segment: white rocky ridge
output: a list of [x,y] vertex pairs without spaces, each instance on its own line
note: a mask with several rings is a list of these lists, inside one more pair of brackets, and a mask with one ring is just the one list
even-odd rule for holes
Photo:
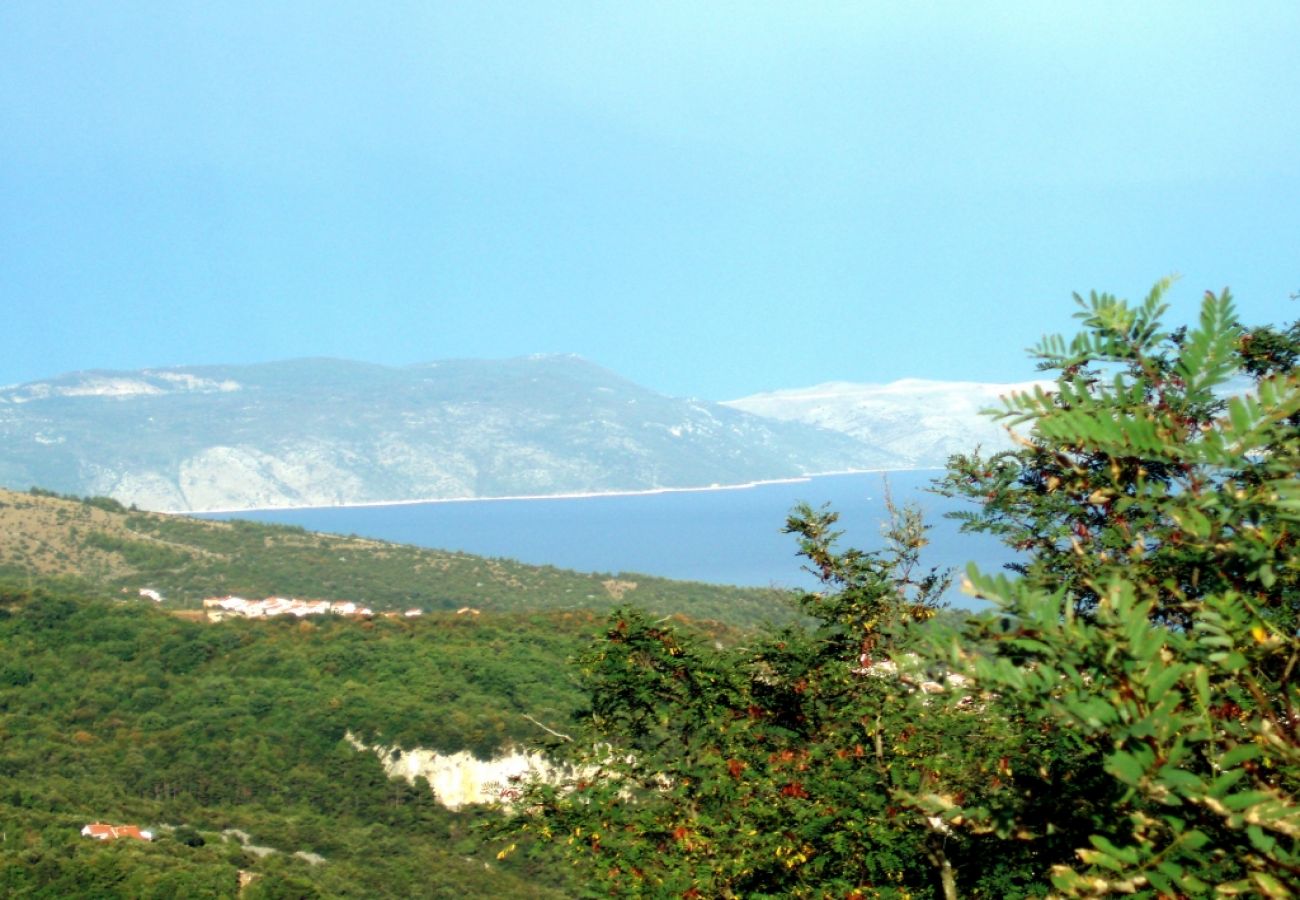
[[229,379],[217,380],[200,377],[188,372],[180,371],[168,371],[146,370],[144,374],[161,380],[168,383],[178,390],[201,392],[231,392],[240,390],[242,386],[236,381]]
[[953,453],[968,452],[978,445],[987,451],[1012,447],[1013,442],[1006,428],[980,411],[1001,406],[1001,397],[1052,385],[1048,380],[1010,383],[952,382],[908,378],[882,385],[844,382],[830,382],[804,388],[779,390],[727,401],[723,405],[768,418],[809,424],[850,435],[876,448],[892,451],[915,467],[942,467]]
[[63,381],[51,381],[0,387],[0,402],[26,403],[31,401],[62,397],[98,397],[121,398],[161,395],[174,392],[195,393],[227,393],[240,390],[242,386],[232,379],[215,380],[201,377],[189,372],[162,370],[144,370],[135,375],[89,373],[73,376]]
[[88,376],[74,383],[64,385],[60,384],[38,383],[12,391],[7,399],[17,403],[21,403],[54,397],[125,397],[162,394],[163,390],[152,383],[134,378]]

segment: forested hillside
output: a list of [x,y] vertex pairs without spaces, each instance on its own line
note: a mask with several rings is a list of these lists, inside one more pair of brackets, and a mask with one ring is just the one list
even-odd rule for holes
[[[567,730],[584,702],[567,662],[598,628],[597,611],[634,597],[663,616],[685,613],[737,624],[791,615],[774,592],[675,582],[636,575],[587,574],[243,522],[202,521],[129,510],[109,498],[69,498],[38,491],[0,494],[0,766],[6,785],[0,797],[0,891],[11,896],[232,897],[240,871],[253,878],[242,896],[573,896],[564,867],[543,854],[533,861],[500,863],[472,825],[483,811],[451,813],[438,804],[427,783],[389,782],[378,756],[355,749],[343,735],[390,747],[472,753],[482,760],[533,743],[549,728]],[[198,604],[206,595],[231,594],[357,600],[377,610],[373,619],[335,616],[208,622]],[[155,843],[122,840],[105,844],[80,836],[83,825],[99,821],[153,828]],[[413,610],[423,616],[386,618],[378,612]],[[710,627],[713,638],[735,637],[720,623]],[[141,587],[162,595],[161,603],[139,596]]]
[[16,579],[57,577],[81,586],[134,599],[142,587],[162,592],[164,608],[197,608],[205,597],[233,594],[256,599],[272,595],[357,602],[377,610],[452,610],[468,606],[484,611],[609,608],[619,602],[631,602],[662,615],[678,614],[742,625],[790,615],[776,591],[681,582],[637,574],[589,574],[443,551],[307,532],[300,528],[238,521],[217,522],[129,510],[112,500],[63,498],[41,491],[22,493],[0,491],[0,574]]
[[[233,897],[240,869],[257,876],[244,896],[527,897],[572,896],[562,881],[566,868],[525,861],[501,863],[470,827],[480,813],[452,814],[437,804],[427,785],[388,780],[374,754],[357,751],[342,738],[346,732],[390,745],[471,751],[483,757],[539,736],[537,721],[567,728],[582,700],[564,660],[579,649],[596,624],[590,613],[433,615],[414,620],[229,621],[218,624],[187,622],[153,607],[8,586],[0,592],[0,892],[6,896]],[[152,845],[124,839],[106,844],[80,836],[81,827],[95,820],[151,828],[158,837]]]

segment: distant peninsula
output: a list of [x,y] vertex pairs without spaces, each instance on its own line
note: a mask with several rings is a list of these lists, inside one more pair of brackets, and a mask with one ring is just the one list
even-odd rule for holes
[[[840,411],[828,413],[827,400],[793,402],[800,392],[783,392],[723,403],[663,396],[574,355],[548,355],[499,360],[452,360],[400,367],[327,359],[304,359],[254,365],[82,372],[0,389],[0,486],[106,496],[144,509],[183,512],[490,498],[625,493],[731,486],[836,472],[940,466],[949,454],[998,433],[974,414],[970,386],[925,382],[929,390],[902,394],[894,388],[888,408],[863,402],[871,386],[837,391]],[[1012,386],[977,386],[981,403]],[[903,424],[913,426],[904,442],[897,433]]]

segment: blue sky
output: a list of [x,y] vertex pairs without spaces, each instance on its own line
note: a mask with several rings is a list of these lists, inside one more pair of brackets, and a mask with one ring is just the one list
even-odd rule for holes
[[331,356],[398,364],[445,358],[576,352],[661,392],[715,399],[830,380],[887,381],[902,376],[1009,381],[1033,375],[1023,350],[1044,332],[1069,329],[1072,291],[1104,290],[1137,298],[1160,276],[1178,272],[1177,314],[1190,319],[1202,290],[1231,286],[1248,321],[1290,321],[1300,309],[1300,130],[1300,3],[579,3],[75,2],[10,0],[0,6],[0,384],[72,371]]

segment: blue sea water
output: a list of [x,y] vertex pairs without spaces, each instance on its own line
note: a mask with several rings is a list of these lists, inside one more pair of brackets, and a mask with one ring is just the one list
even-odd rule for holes
[[[901,471],[886,473],[821,476],[802,481],[739,488],[634,495],[506,500],[481,500],[402,505],[275,510],[226,514],[219,517],[299,525],[311,530],[353,535],[591,572],[649,574],[679,579],[748,586],[812,586],[813,578],[802,570],[794,536],[781,533],[788,513],[796,503],[828,504],[840,513],[844,547],[875,548],[881,546],[880,527],[886,518],[885,499],[886,481],[896,503],[918,504],[931,528],[922,563],[961,570],[972,560],[991,572],[1008,560],[1011,554],[987,536],[963,534],[942,513],[963,507],[924,490],[938,471]],[[970,605],[954,590],[948,599],[956,605]]]

